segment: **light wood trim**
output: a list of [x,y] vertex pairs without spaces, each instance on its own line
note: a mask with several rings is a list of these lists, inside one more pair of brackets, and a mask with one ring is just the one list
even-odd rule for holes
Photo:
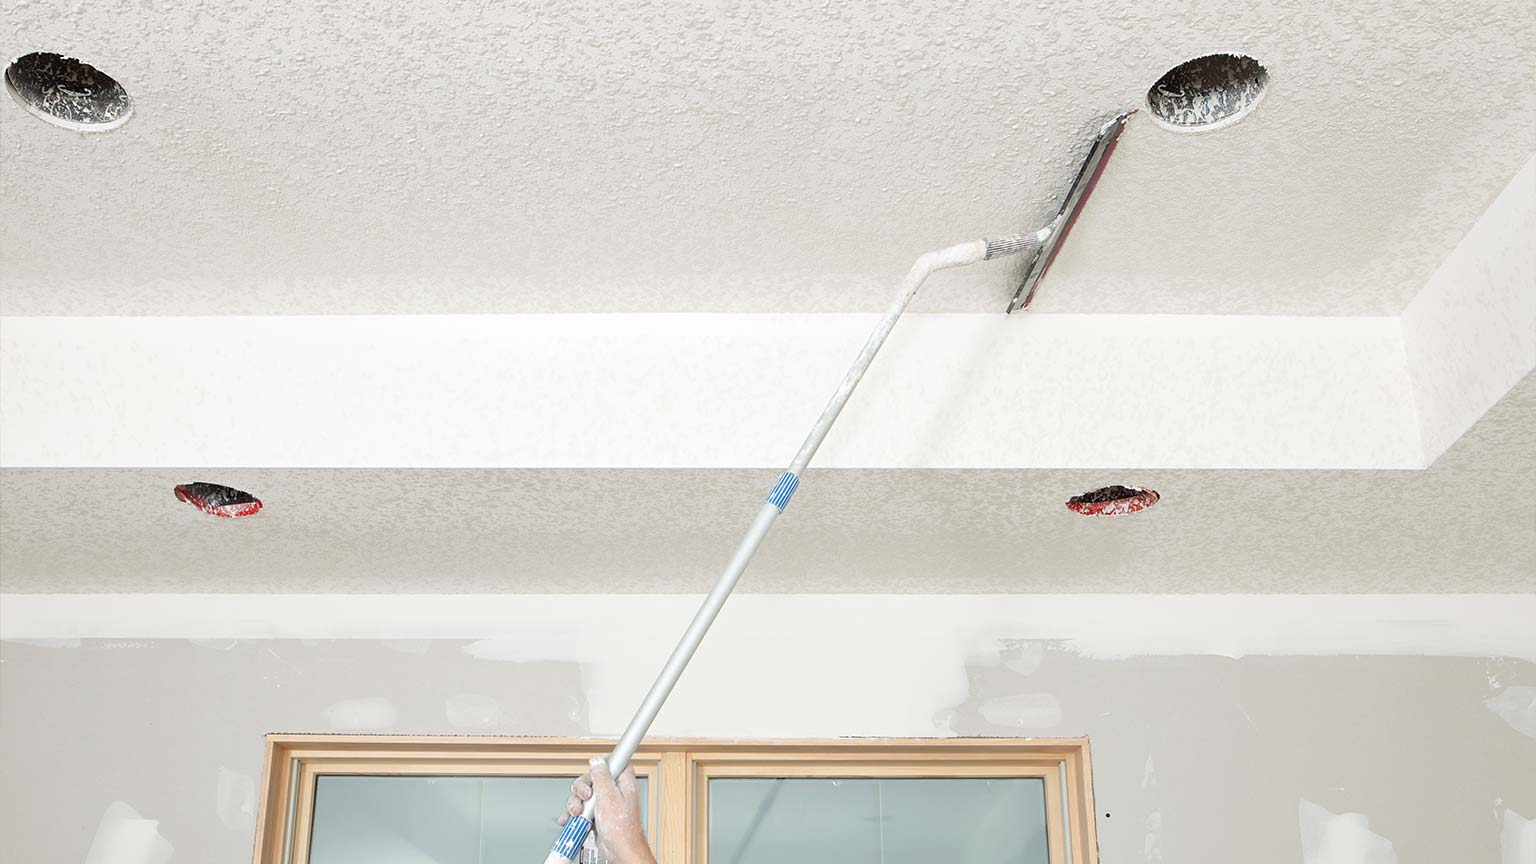
[[[434,775],[489,776],[524,776],[579,775],[588,771],[587,761],[557,760],[536,758],[525,761],[506,759],[493,762],[483,761],[442,760],[434,762],[423,760],[404,761],[391,759],[366,760],[360,759],[335,760],[327,759],[308,759],[304,764],[315,769],[317,774],[335,775],[430,776]],[[660,763],[659,758],[635,758],[631,763],[638,777],[651,779]]]
[[[279,822],[285,809],[279,803],[280,795],[268,795],[264,788],[261,804],[257,809],[255,831],[257,840],[254,845],[253,864],[276,860],[281,855],[280,842],[285,831]],[[283,790],[290,788],[287,759],[277,759],[278,746],[269,739],[265,743],[261,776],[264,785]],[[280,848],[273,849],[274,844]]]
[[[1067,761],[1068,791],[1076,805],[1072,812],[1074,817],[1071,821],[1074,841],[1074,855],[1082,854],[1081,860],[1087,864],[1098,864],[1098,843],[1096,831],[1096,805],[1093,794],[1090,752],[1086,743]],[[1085,852],[1078,853],[1079,848]]]
[[[708,858],[709,796],[708,770],[704,764],[693,760],[690,754],[694,805],[691,811],[694,825],[693,832],[693,843],[686,858],[675,864],[704,864]],[[660,862],[660,864],[674,864],[674,862]]]
[[[661,864],[707,864],[709,777],[1041,777],[1046,782],[1049,864],[1098,864],[1087,739],[859,739],[769,740],[647,739],[632,760],[638,774],[648,778],[648,831]],[[254,864],[308,864],[316,778],[322,774],[452,774],[517,776],[582,773],[588,756],[610,750],[614,742],[607,739],[354,735],[271,734],[267,738]],[[284,838],[292,824],[292,862],[282,861]],[[1069,863],[1062,854],[1063,824],[1073,852]]]
[[1066,864],[1066,851],[1062,842],[1062,836],[1066,822],[1063,806],[1063,794],[1060,765],[1052,765],[1050,776],[1041,777],[1044,790],[1045,816],[1045,823],[1047,827],[1047,848],[1049,864]]
[[691,771],[686,752],[672,751],[663,755],[660,768],[660,782],[656,784],[658,797],[655,809],[660,818],[660,834],[655,849],[660,862],[681,862],[686,859],[689,847],[689,798],[691,790]]
[[[1030,754],[1076,752],[1088,742],[1083,738],[949,738],[726,739],[706,738],[647,738],[636,752],[688,751],[692,752],[772,750],[778,752],[842,752],[920,750],[930,752],[988,752],[1029,750]],[[587,755],[604,752],[616,743],[615,739],[499,736],[462,736],[287,733],[270,733],[267,740],[287,749],[303,749],[307,746],[333,752],[348,750],[377,751],[426,746],[434,752],[455,751],[478,752],[490,751],[519,752],[539,749]]]
[[1049,778],[1053,784],[1059,785],[1059,768],[1055,765],[1042,767],[1032,763],[1016,766],[1005,764],[973,765],[937,761],[922,765],[884,765],[865,762],[819,761],[815,762],[776,762],[757,764],[746,762],[725,764],[707,763],[707,778],[738,778],[789,777],[797,779],[836,778],[876,779],[907,778],[933,779],[952,778]]
[[291,859],[291,864],[308,864],[313,821],[312,820],[317,777],[317,773],[312,765],[300,764],[298,794],[295,806],[296,820],[293,826],[293,837]]
[[1097,842],[1092,842],[1092,824],[1094,812],[1094,800],[1088,786],[1083,768],[1083,759],[1081,753],[1075,753],[1063,763],[1064,770],[1060,773],[1066,781],[1066,792],[1070,798],[1081,804],[1069,814],[1068,829],[1072,836],[1072,855],[1076,864],[1081,849],[1097,849]]
[[975,752],[925,752],[920,749],[901,749],[888,752],[862,749],[852,751],[834,750],[799,752],[785,752],[765,749],[759,752],[748,750],[717,751],[712,748],[707,750],[689,750],[695,759],[712,763],[726,763],[737,760],[763,765],[825,761],[839,761],[851,763],[907,764],[922,765],[940,761],[951,764],[995,764],[1005,761],[1011,764],[1029,763],[1057,766],[1069,753],[1041,753],[998,750]]

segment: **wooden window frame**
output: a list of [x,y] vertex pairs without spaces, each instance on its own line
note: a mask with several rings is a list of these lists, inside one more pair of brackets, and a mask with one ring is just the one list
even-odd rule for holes
[[[661,864],[708,864],[708,780],[732,777],[841,778],[1042,778],[1046,795],[1049,864],[1098,864],[1088,739],[943,738],[933,739],[722,740],[708,739],[646,739],[632,761],[638,775],[648,778],[648,836]],[[575,775],[586,771],[588,756],[609,751],[614,741],[599,739],[375,735],[273,734],[267,735],[261,799],[257,817],[254,864],[307,864],[317,779],[323,775],[454,775],[521,776]],[[559,802],[551,802],[551,816],[558,812]]]

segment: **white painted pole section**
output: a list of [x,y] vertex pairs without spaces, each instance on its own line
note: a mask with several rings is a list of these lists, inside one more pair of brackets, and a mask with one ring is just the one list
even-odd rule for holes
[[[996,240],[979,240],[924,254],[913,265],[883,317],[866,342],[794,458],[769,495],[721,576],[701,605],[606,761],[615,776],[622,773],[776,518],[780,515],[798,484],[798,478],[814,456],[891,331],[928,276],[938,270],[971,264],[993,257],[1031,250],[1050,232],[1048,227],[1037,235]],[[595,799],[587,799],[581,816],[569,818],[545,864],[575,860],[591,826]]]
[[795,456],[787,470],[797,477],[804,472],[886,339],[928,276],[938,270],[975,263],[986,258],[988,245],[984,239],[921,255],[913,265],[885,314],[869,338]]

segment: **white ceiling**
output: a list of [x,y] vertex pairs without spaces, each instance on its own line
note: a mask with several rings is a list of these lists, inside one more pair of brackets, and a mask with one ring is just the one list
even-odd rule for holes
[[[742,585],[749,592],[866,592],[1431,593],[1536,591],[1536,513],[1528,504],[1536,482],[1536,373],[1527,377],[1432,466],[1424,471],[986,471],[812,470]],[[198,469],[7,469],[0,472],[0,579],[4,592],[662,592],[707,590],[774,477],[771,470],[386,470]],[[229,483],[259,495],[267,507],[247,520],[214,519],[174,499],[171,487],[194,479]],[[1087,519],[1062,506],[1069,496],[1113,482],[1147,484],[1164,496],[1153,508],[1131,516]]]
[[[6,315],[211,314],[660,310],[797,311],[876,310],[912,256],[934,245],[1031,227],[1054,209],[1097,118],[1134,105],[1167,67],[1210,50],[1244,50],[1269,66],[1272,92],[1249,118],[1219,133],[1181,136],[1138,116],[1040,297],[1041,311],[1345,314],[1396,314],[1536,146],[1536,19],[1527,0],[1403,0],[1370,6],[1314,0],[1193,0],[1177,8],[1100,0],[1075,4],[742,2],[349,3],[308,6],[154,0],[107,4],[38,0],[5,4],[0,56],[47,50],[78,55],[118,77],[137,100],[136,116],[118,132],[88,137],[50,127],[0,98],[0,238],[6,259],[0,309]],[[1009,288],[1006,263],[938,283],[920,309],[1001,310]]]
[[[125,128],[93,137],[49,127],[0,96],[0,315],[137,316],[3,322],[5,468],[0,471],[0,592],[237,591],[698,591],[707,586],[775,472],[754,469],[783,457],[868,325],[854,316],[487,316],[483,313],[876,311],[914,255],[939,244],[1033,227],[1054,210],[1099,119],[1131,106],[1169,65],[1214,50],[1243,50],[1269,66],[1272,90],[1251,116],[1219,133],[1173,134],[1138,114],[1035,307],[1087,316],[923,316],[903,325],[818,464],[766,546],[745,591],[1467,592],[1536,590],[1536,515],[1522,503],[1536,485],[1536,255],[1524,241],[1536,223],[1536,19],[1527,0],[1365,4],[1194,0],[1175,10],[1098,0],[1048,9],[993,0],[940,4],[570,2],[542,8],[456,3],[287,6],[154,0],[115,4],[1,1],[0,56],[45,50],[78,55],[120,78],[138,104]],[[993,263],[935,278],[918,310],[999,313],[1011,291],[1011,264]],[[1065,511],[1065,497],[1110,482],[1150,484],[1165,500],[1136,517],[1091,521]],[[174,500],[170,486],[196,479],[234,484],[268,503],[253,520],[213,520]],[[295,318],[297,314],[474,313],[475,318]],[[270,316],[217,322],[170,319],[215,314]]]

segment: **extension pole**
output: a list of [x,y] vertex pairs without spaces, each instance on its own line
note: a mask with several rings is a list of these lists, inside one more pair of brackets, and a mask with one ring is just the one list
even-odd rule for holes
[[[784,473],[778,479],[721,576],[704,601],[658,675],[606,762],[615,776],[622,773],[765,536],[789,502],[804,472],[886,339],[928,276],[939,270],[1034,250],[1052,234],[1059,221],[1035,234],[969,242],[922,255],[915,262],[890,305]],[[575,860],[590,830],[594,800],[587,799],[581,816],[572,816],[557,837],[545,864],[556,864]]]

